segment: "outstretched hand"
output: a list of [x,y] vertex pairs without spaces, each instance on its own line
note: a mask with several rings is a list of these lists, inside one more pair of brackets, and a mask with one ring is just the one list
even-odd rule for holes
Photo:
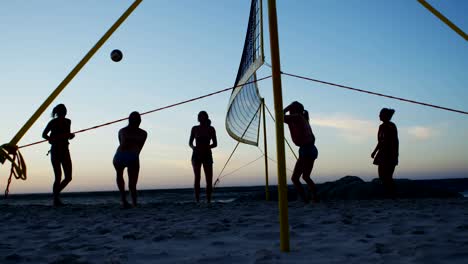
[[376,152],[374,151],[373,153],[372,151],[371,158],[375,158]]

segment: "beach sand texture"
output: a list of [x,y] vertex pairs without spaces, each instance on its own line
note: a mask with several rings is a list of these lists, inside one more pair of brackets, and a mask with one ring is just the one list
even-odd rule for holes
[[135,209],[123,210],[116,204],[88,205],[71,205],[58,209],[42,205],[0,205],[0,263],[245,263],[468,263],[468,199],[421,199],[417,200],[395,200],[337,201],[305,206],[299,202],[290,202],[289,213],[291,244],[291,253],[281,253],[279,249],[279,233],[277,203],[260,201],[235,201],[231,203],[198,204],[190,203],[161,203],[145,204]]

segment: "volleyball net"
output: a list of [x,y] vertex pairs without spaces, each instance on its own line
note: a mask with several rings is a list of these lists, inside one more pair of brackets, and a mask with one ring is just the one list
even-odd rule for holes
[[258,87],[256,72],[264,63],[262,2],[261,0],[252,0],[246,36],[240,64],[234,85],[236,87],[230,96],[226,118],[226,128],[229,135],[236,140],[242,143],[258,146],[260,122],[260,112],[258,110],[262,102]]

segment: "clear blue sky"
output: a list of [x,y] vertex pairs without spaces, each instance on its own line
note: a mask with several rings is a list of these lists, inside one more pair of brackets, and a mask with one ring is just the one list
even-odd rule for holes
[[[414,0],[377,1],[373,0],[340,1],[336,0],[298,1],[277,0],[282,67],[285,71],[361,88],[460,109],[468,111],[468,45],[465,41]],[[142,112],[231,86],[235,79],[243,46],[250,5],[250,0],[222,1],[153,1],[145,0],[99,51],[53,104],[64,103],[68,106],[73,131],[127,116],[133,109]],[[359,94],[314,83],[283,77],[284,104],[300,99],[309,111],[320,154],[311,177],[318,182],[334,180],[345,175],[357,175],[367,179],[376,178],[376,167],[371,164],[370,154],[375,146],[379,111],[383,106],[397,109],[393,119],[399,128],[400,144],[400,163],[394,175],[398,178],[439,178],[468,176],[468,117],[462,115],[363,94]],[[0,130],[0,142],[7,143],[42,102],[129,5],[133,1],[91,0],[73,1],[46,0],[42,1],[9,1],[1,4],[0,29],[2,40],[0,44],[0,84],[3,114]],[[219,136],[219,147],[214,150],[214,169],[216,178],[235,144],[225,131],[224,124],[229,92],[186,105],[145,116],[141,126],[149,132],[149,138],[142,154],[140,188],[191,187],[193,182],[188,143],[190,128],[195,124],[198,111],[207,110]],[[111,161],[117,145],[117,131],[126,124],[122,123],[77,135],[70,145],[74,168],[74,178],[68,191],[116,190],[114,171]],[[29,179],[25,182],[13,182],[12,192],[49,192],[53,181],[53,173],[47,153],[50,146],[43,144],[22,150],[29,168]],[[432,4],[464,30],[468,32],[468,0],[430,0]],[[221,186],[264,184],[264,169],[262,160],[222,180]],[[228,172],[258,157],[260,153],[256,147],[242,145],[226,170]],[[51,106],[19,143],[23,144],[39,140],[42,130],[50,119]],[[260,93],[273,109],[271,79],[260,83]],[[116,48],[123,51],[124,59],[118,63],[111,62],[109,52]],[[264,3],[266,60],[270,61],[267,24],[267,7]],[[268,124],[270,155],[275,156],[273,123]],[[7,182],[8,165],[0,168],[1,186]],[[270,163],[270,181],[276,184],[276,164]],[[270,75],[270,69],[264,66],[258,76]],[[288,153],[288,167],[292,169],[294,162],[292,155]]]

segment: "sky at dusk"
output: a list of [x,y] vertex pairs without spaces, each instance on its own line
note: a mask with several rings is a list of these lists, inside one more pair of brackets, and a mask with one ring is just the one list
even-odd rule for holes
[[[236,76],[243,47],[251,0],[145,0],[96,54],[21,140],[20,145],[40,140],[42,131],[49,121],[52,108],[59,103],[66,104],[73,131],[125,117],[132,111],[143,112],[232,86]],[[350,86],[468,111],[468,43],[414,0],[349,0],[277,0],[281,61],[283,71]],[[376,177],[377,171],[370,157],[376,143],[380,109],[387,106],[396,110],[393,120],[399,129],[400,147],[400,163],[395,172],[395,178],[445,178],[468,177],[468,116],[346,90],[283,76],[283,97],[285,105],[295,100],[301,101],[309,112],[319,154],[311,177],[318,182],[335,180],[346,175],[356,175],[368,180]],[[133,1],[100,0],[62,1],[58,0],[26,1],[2,1],[0,21],[0,86],[3,114],[0,129],[0,143],[7,143],[51,92]],[[215,179],[236,143],[226,132],[224,125],[230,92],[226,92],[201,100],[142,117],[141,128],[148,131],[149,137],[141,155],[139,189],[192,187],[193,179],[188,142],[191,127],[197,124],[197,113],[206,109],[218,134],[218,148],[213,149]],[[73,181],[65,191],[117,190],[112,159],[118,144],[117,133],[126,122],[79,134],[69,143],[73,164]],[[28,164],[28,181],[14,181],[10,193],[51,192],[53,174],[48,153],[50,146],[46,143],[21,150]],[[466,32],[468,28],[468,0],[429,0],[431,4]],[[224,178],[219,186],[258,185],[264,184],[264,163],[261,159],[248,167]],[[242,144],[226,169],[228,173],[262,155],[257,147]],[[273,110],[272,83],[270,79],[259,82],[260,95],[264,97],[269,108]],[[274,123],[269,118],[267,127],[269,155],[276,160]],[[267,4],[265,0],[264,10],[266,62],[271,62],[269,45]],[[9,171],[9,163],[0,166],[0,187],[4,189]],[[125,56],[119,64],[111,61],[109,54],[114,49],[120,49]],[[276,163],[269,162],[270,182],[276,185]],[[269,76],[272,70],[264,65],[258,72],[258,77]],[[292,170],[295,160],[287,149],[287,167]],[[290,139],[286,126],[285,135]]]

